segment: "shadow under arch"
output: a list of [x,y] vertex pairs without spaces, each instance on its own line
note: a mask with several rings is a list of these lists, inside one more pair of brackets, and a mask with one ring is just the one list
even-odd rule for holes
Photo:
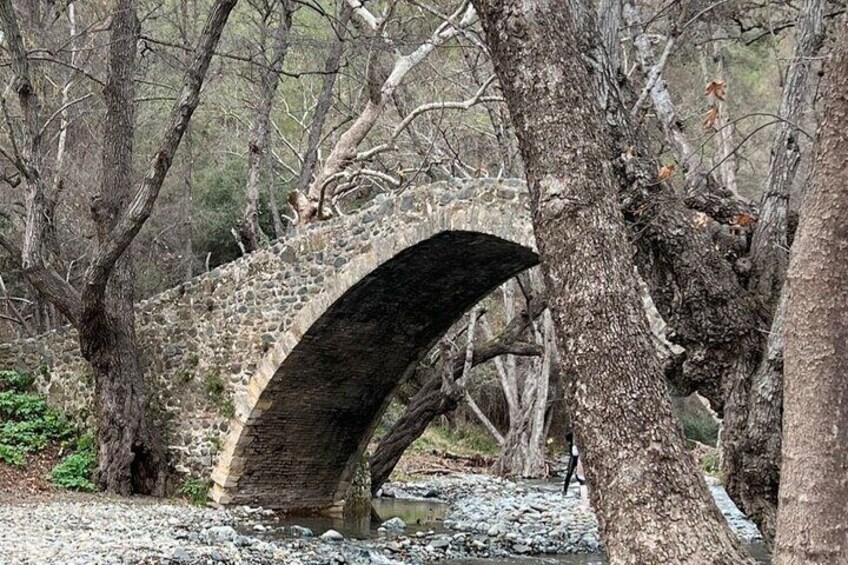
[[539,262],[534,250],[490,234],[466,231],[443,231],[403,250],[371,271],[336,300],[309,328],[278,367],[257,400],[265,408],[250,424],[250,438],[240,447],[238,479],[227,485],[226,502],[257,505],[288,510],[320,510],[333,506],[344,497],[358,461],[395,390],[422,357],[463,313],[504,281]]

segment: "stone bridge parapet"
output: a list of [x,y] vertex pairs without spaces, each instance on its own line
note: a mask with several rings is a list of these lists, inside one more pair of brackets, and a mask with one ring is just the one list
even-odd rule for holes
[[[395,387],[436,338],[471,305],[505,279],[536,263],[528,197],[522,181],[481,179],[416,186],[396,195],[379,195],[354,214],[307,226],[288,238],[139,303],[137,329],[155,412],[165,431],[170,457],[178,473],[213,479],[213,497],[220,502],[256,503],[290,509],[327,507],[343,499],[357,461]],[[31,370],[38,373],[37,386],[48,395],[49,402],[91,421],[92,373],[80,356],[74,330],[62,329],[36,338],[0,345],[0,367]]]

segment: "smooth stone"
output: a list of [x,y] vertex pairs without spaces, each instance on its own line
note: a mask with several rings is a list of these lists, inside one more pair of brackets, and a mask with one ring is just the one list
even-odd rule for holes
[[334,530],[330,529],[323,533],[320,538],[327,541],[339,541],[344,540],[344,536],[340,533]]
[[314,537],[314,533],[310,528],[297,525],[290,526],[290,532],[293,536],[306,538],[310,537]]
[[381,528],[384,528],[388,531],[400,531],[406,529],[407,525],[400,517],[395,517],[385,521],[381,524]]

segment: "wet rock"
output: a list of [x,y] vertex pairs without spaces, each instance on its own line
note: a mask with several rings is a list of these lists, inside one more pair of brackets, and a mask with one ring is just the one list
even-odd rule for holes
[[395,517],[385,521],[381,524],[381,528],[382,528],[389,532],[395,532],[402,531],[406,529],[407,525],[400,517]]
[[289,530],[291,534],[295,537],[306,538],[310,538],[314,536],[313,532],[310,528],[304,527],[297,525],[292,525]]
[[230,526],[216,526],[208,529],[205,533],[208,540],[214,543],[233,541],[239,536],[235,529]]
[[335,530],[330,529],[323,533],[320,538],[326,541],[340,541],[344,540],[344,536],[340,533]]

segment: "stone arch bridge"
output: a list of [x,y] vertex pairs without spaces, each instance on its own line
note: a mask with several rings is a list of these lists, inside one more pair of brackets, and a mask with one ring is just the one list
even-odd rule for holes
[[[221,503],[255,504],[288,510],[321,510],[342,503],[359,461],[393,391],[426,352],[464,312],[502,282],[537,263],[527,193],[520,181],[474,180],[418,186],[392,197],[378,196],[354,214],[304,228],[295,235],[140,303],[136,320],[156,412],[166,432],[168,447],[177,472],[212,479],[211,498]],[[38,386],[48,394],[49,402],[87,417],[91,406],[90,372],[79,356],[73,330],[61,330],[30,340],[0,346],[0,366],[39,370]]]

